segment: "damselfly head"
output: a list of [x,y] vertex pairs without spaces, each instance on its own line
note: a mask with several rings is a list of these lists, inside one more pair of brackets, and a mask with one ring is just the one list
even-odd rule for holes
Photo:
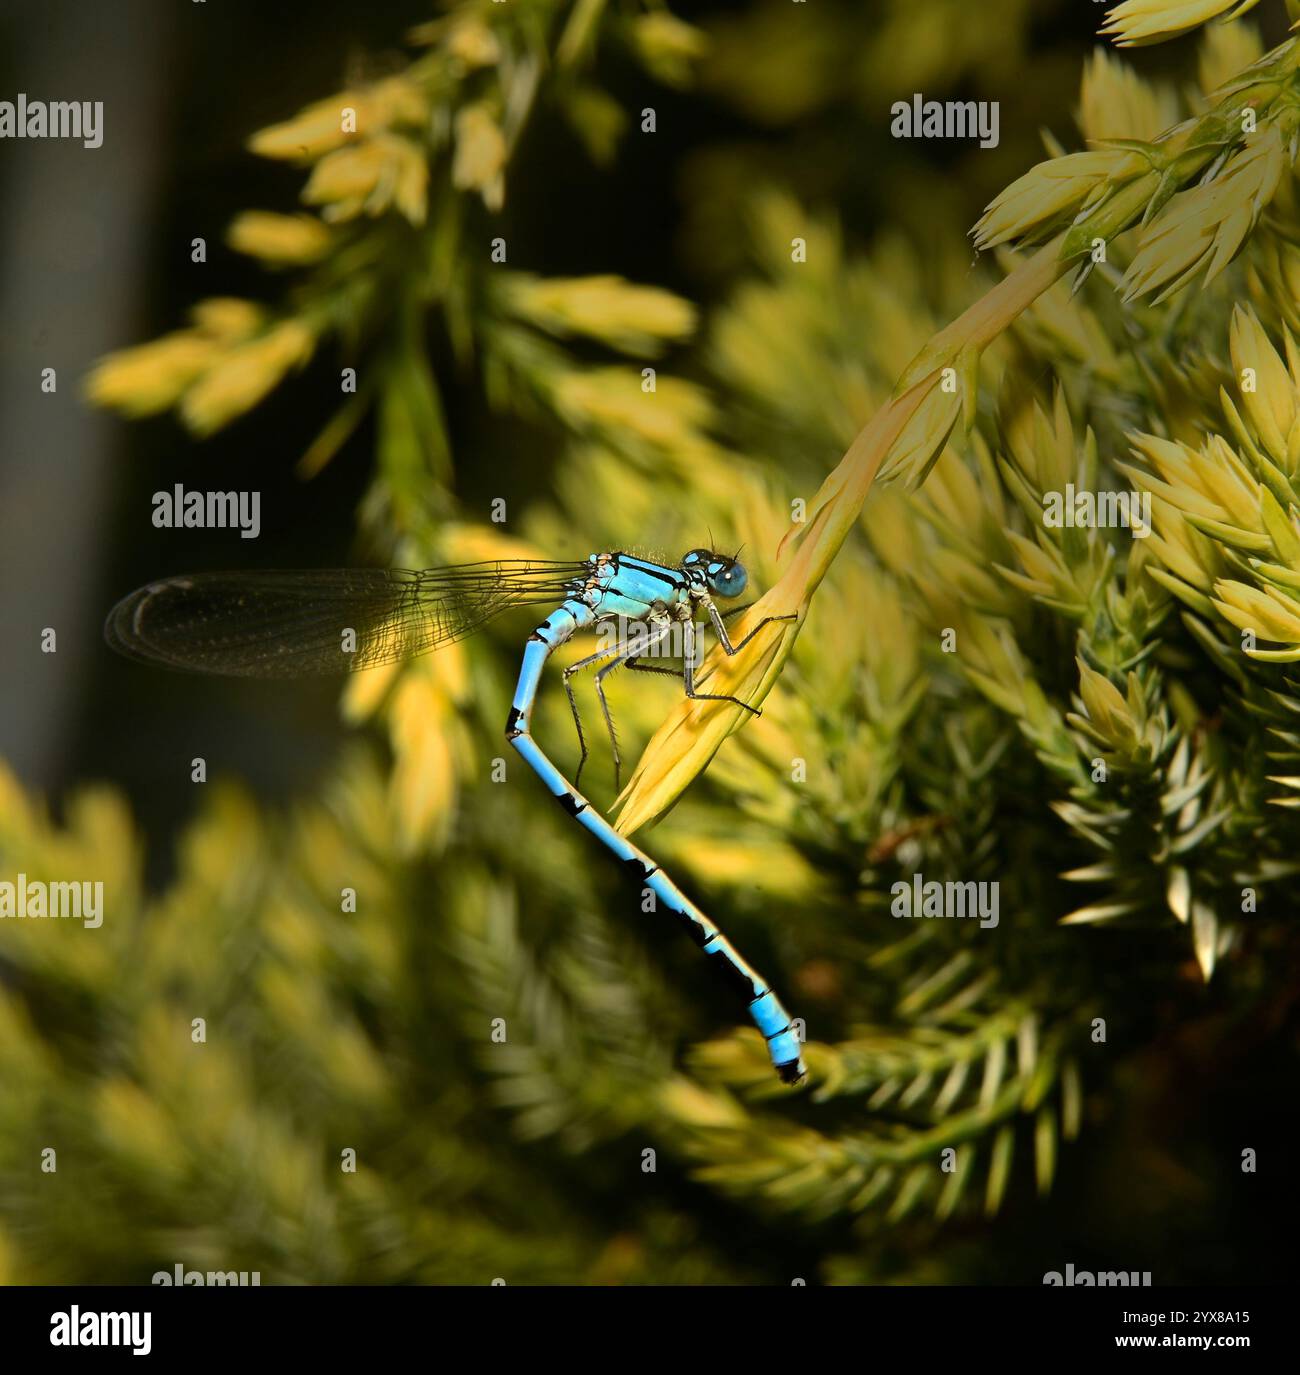
[[707,549],[690,550],[682,559],[681,566],[687,570],[699,570],[710,592],[718,597],[731,598],[741,596],[747,588],[748,574],[744,567],[736,558],[723,555]]

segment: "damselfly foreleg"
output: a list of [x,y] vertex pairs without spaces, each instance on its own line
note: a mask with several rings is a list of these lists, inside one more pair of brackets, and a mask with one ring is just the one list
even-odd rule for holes
[[[698,692],[695,687],[695,646],[696,628],[693,622],[687,622],[684,627],[685,652],[682,673],[685,694],[689,699],[726,701],[741,707],[755,716],[762,715],[761,710],[733,695]],[[731,641],[722,615],[711,599],[700,596],[699,601],[705,608],[718,636],[720,644],[726,654],[733,657],[762,629],[770,623],[798,619],[797,613],[765,617],[736,644]]]
[[[708,612],[721,646],[726,654],[733,656],[747,645],[761,629],[774,622],[798,620],[798,613],[790,613],[765,617],[738,642],[733,644],[729,636],[722,613],[710,599],[702,598],[702,603]],[[740,611],[749,608],[736,608]]]

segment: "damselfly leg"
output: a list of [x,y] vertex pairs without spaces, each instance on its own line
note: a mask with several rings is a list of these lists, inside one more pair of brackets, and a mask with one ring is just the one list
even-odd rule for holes
[[[696,690],[694,678],[699,631],[693,622],[650,617],[647,623],[657,628],[650,636],[635,642],[631,650],[620,655],[617,647],[600,651],[574,663],[564,670],[563,679],[580,746],[580,759],[575,774],[575,784],[580,782],[582,770],[589,753],[571,680],[575,674],[604,664],[595,672],[595,688],[609,737],[614,770],[615,792],[619,791],[621,783],[621,758],[615,726],[604,688],[604,680],[618,668],[625,667],[632,671],[659,674],[681,679],[686,696],[694,700],[718,700],[733,703],[758,716],[762,711],[731,695],[703,693]],[[719,634],[719,641],[727,655],[735,655],[763,628],[773,622],[797,619],[795,614],[765,617],[736,644],[730,641],[724,622],[747,610],[748,605],[722,612],[711,602],[705,602],[706,607]],[[667,638],[675,623],[682,626],[684,656],[681,668],[642,664],[638,660]]]
[[[762,714],[761,710],[733,695],[698,692],[695,686],[695,649],[696,627],[691,621],[686,627],[684,636],[683,683],[686,696],[693,700],[725,701],[741,707],[756,717]],[[798,619],[796,614],[766,617],[737,643],[733,645],[729,638],[723,618],[712,601],[704,601],[705,605],[725,653],[733,657],[764,627],[772,622]]]
[[[563,670],[562,679],[575,727],[580,749],[580,757],[575,772],[575,785],[580,784],[582,771],[589,754],[572,680],[577,673],[587,670],[607,661],[621,652],[621,646],[615,646],[597,652],[571,664]],[[617,748],[615,744],[616,777],[617,781]],[[607,708],[605,719],[609,720]],[[611,724],[611,742],[613,737]]]
[[[733,644],[729,637],[724,617],[712,601],[706,601],[705,605],[725,653],[732,657],[741,650],[765,627],[771,623],[798,620],[798,613],[790,613],[765,617],[744,636],[740,641]],[[738,608],[737,611],[749,608]]]

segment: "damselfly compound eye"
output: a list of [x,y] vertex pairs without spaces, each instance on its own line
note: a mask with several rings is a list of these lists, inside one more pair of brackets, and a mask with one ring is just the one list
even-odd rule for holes
[[733,561],[723,566],[716,572],[711,572],[709,580],[711,590],[717,595],[723,597],[736,597],[743,594],[747,586],[748,578],[747,571],[743,565]]

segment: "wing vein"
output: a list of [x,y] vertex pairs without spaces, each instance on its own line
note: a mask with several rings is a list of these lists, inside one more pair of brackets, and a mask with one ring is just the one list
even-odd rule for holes
[[501,613],[519,606],[560,603],[589,570],[586,562],[505,560],[418,571],[395,569],[335,569],[197,574],[163,579],[135,590],[117,604],[106,619],[105,638],[114,649],[136,660],[184,671],[254,677],[289,677],[355,671],[419,655],[469,635]]

